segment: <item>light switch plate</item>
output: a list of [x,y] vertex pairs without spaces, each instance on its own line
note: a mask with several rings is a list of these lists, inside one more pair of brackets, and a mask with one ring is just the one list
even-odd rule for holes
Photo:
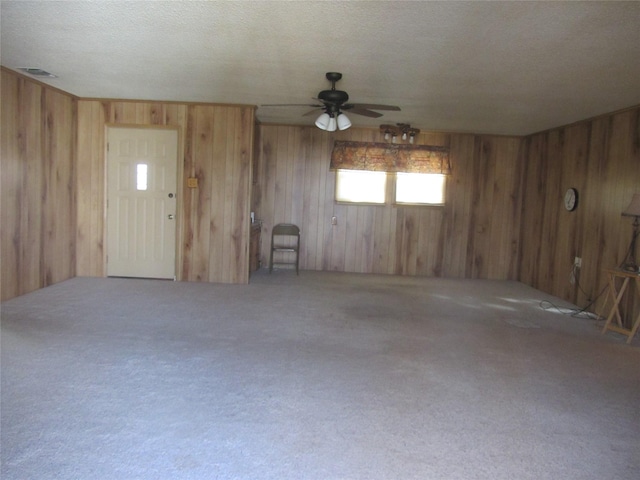
[[187,187],[190,188],[198,188],[198,178],[196,177],[190,177],[188,178],[187,179]]

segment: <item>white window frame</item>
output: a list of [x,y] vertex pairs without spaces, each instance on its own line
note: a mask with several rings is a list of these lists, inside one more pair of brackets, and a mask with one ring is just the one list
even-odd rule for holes
[[[441,174],[421,173],[405,173],[399,172],[395,174],[394,183],[394,204],[399,205],[441,206],[445,205],[446,193],[446,175]],[[413,187],[418,191],[415,192],[400,192],[400,188],[404,186],[411,187],[410,183],[414,183]],[[419,179],[424,179],[424,182],[420,185]],[[399,194],[404,197],[399,199]]]
[[[378,172],[359,170],[344,170],[338,169],[336,173],[335,202],[340,203],[359,205],[385,205],[387,202],[387,194],[388,174],[384,172]],[[349,187],[348,182],[358,182],[362,183],[367,178],[374,180],[376,192],[366,192],[364,188],[350,194],[343,191]]]
[[[413,174],[375,172],[359,170],[339,170],[336,171],[336,186],[334,198],[336,203],[352,205],[383,205],[412,206],[441,207],[445,205],[446,193],[447,176],[439,174],[414,174],[417,175],[434,175],[438,177],[438,182],[441,186],[441,198],[435,199],[437,201],[422,201],[419,199],[398,200],[398,178],[404,175],[415,175]],[[383,184],[378,185],[378,198],[375,202],[368,199],[360,200],[357,194],[350,199],[342,191],[346,177],[352,175],[365,177],[365,176],[372,173],[372,177],[384,175],[385,180]]]

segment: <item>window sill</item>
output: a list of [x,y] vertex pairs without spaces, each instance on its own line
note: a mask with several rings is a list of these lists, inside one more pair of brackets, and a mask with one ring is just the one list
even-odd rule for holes
[[391,205],[397,207],[421,207],[438,208],[438,209],[442,208],[446,205],[444,204],[420,203],[408,203],[395,202]]

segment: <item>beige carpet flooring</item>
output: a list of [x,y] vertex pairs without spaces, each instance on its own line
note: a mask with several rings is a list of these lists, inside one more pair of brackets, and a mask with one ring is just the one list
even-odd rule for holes
[[571,306],[517,282],[434,279],[316,272],[277,271],[270,275],[260,270],[248,286],[124,279],[78,278],[2,303],[1,348],[1,476],[3,480],[52,479],[372,479],[640,479],[640,341],[627,345],[619,334],[599,334],[600,321],[567,315]]

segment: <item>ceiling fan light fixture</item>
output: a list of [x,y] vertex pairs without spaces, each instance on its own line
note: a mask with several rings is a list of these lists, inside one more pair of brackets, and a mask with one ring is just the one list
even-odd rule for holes
[[338,114],[337,121],[337,125],[339,130],[345,130],[352,126],[350,119],[342,112]]
[[[331,90],[321,90],[315,99],[317,103],[311,104],[263,104],[262,107],[301,106],[313,107],[315,109],[302,116],[313,115],[317,109],[322,109],[323,113],[316,119],[315,125],[319,128],[326,131],[345,130],[352,126],[350,119],[342,113],[343,109],[355,114],[373,118],[381,117],[384,114],[374,111],[378,110],[401,111],[400,107],[391,105],[347,103],[349,100],[349,96],[347,92],[336,89],[336,82],[342,78],[342,74],[338,72],[327,72],[325,76],[327,80],[331,82]],[[329,123],[332,116],[334,118],[334,122]]]
[[317,118],[317,119],[315,123],[316,126],[322,130],[328,130],[329,125],[331,117],[330,117],[328,113],[324,112]]
[[380,131],[385,141],[389,141],[392,143],[405,142],[410,144],[414,144],[416,140],[416,135],[420,134],[420,130],[412,127],[409,124],[399,123],[395,125],[380,125]]

